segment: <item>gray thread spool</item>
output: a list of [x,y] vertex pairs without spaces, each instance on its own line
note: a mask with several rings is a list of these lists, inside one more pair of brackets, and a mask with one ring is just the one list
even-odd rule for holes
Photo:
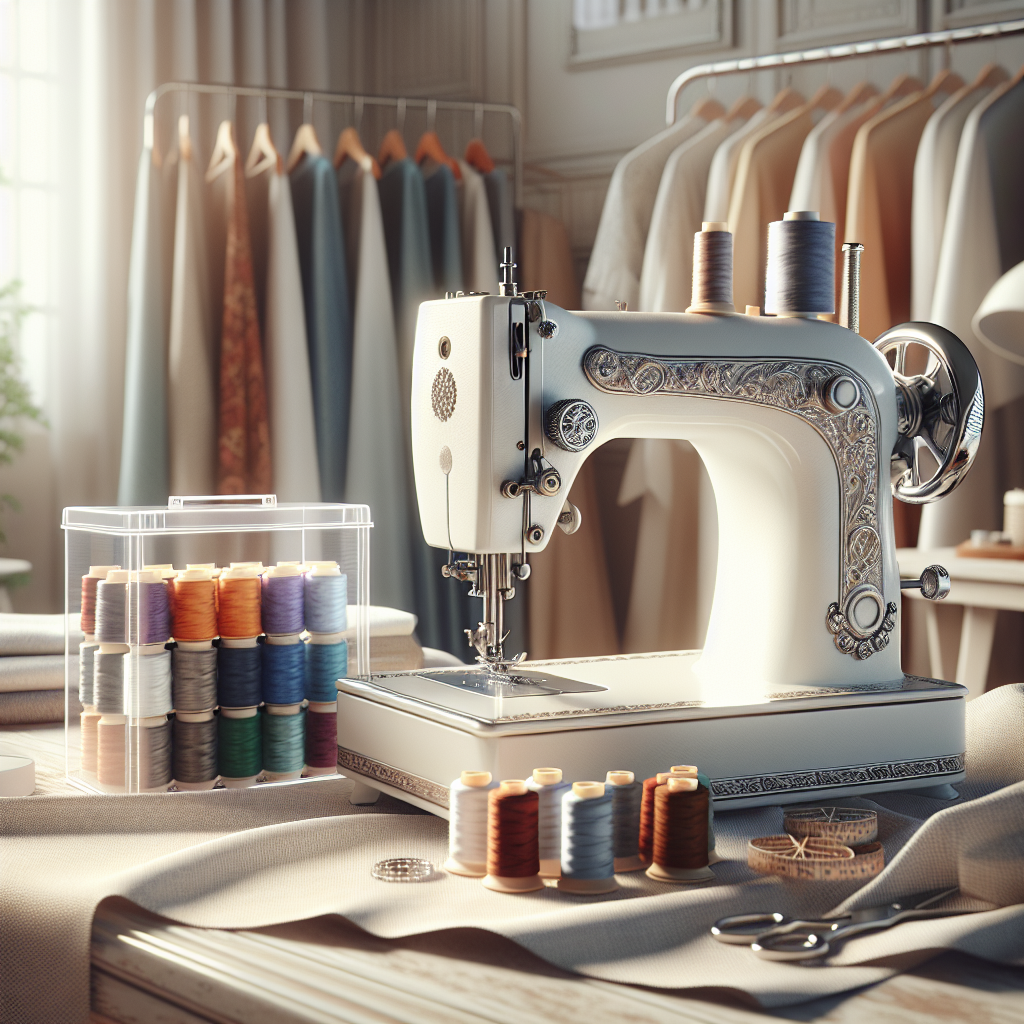
[[643,784],[636,782],[633,772],[622,770],[608,771],[606,779],[607,788],[612,797],[613,851],[616,872],[639,870],[647,865],[639,856],[639,833]]
[[216,722],[212,713],[208,713],[208,717],[196,715],[177,715],[174,721],[172,735],[172,755],[173,775],[175,782],[190,788],[211,788],[217,777],[216,752]]
[[217,706],[216,686],[217,682],[217,652],[210,643],[200,650],[192,649],[196,645],[179,643],[178,647],[172,649],[172,696],[174,709],[178,711],[193,712],[208,710]]
[[[115,580],[101,580],[97,585],[96,610],[96,636],[100,643],[127,643],[127,629],[125,620],[126,584],[128,572],[113,572]],[[121,580],[122,575],[126,580]]]
[[172,727],[169,719],[151,719],[136,720],[137,727],[137,743],[132,747],[131,770],[131,779],[137,780],[139,791],[167,788],[172,778],[172,748],[171,733]]
[[105,651],[99,648],[93,654],[94,664],[93,695],[97,712],[101,714],[123,715],[124,707],[124,648],[117,648],[113,651]]
[[694,234],[691,306],[687,307],[687,313],[735,313],[733,302],[733,237],[725,222],[703,222],[701,231]]
[[570,784],[562,779],[562,769],[548,768],[535,768],[530,779],[526,780],[527,788],[538,793],[538,841],[541,877],[558,877],[560,873],[560,855],[562,836],[561,814],[563,796],[570,788]]
[[768,256],[765,293],[765,313],[771,315],[814,315],[835,312],[835,227],[833,223],[820,221],[818,213],[810,211],[787,212],[783,220],[770,222],[768,232]]
[[93,642],[83,641],[79,648],[79,701],[84,706],[92,706],[95,701],[95,693],[94,686],[95,672],[94,655],[99,649],[99,644]]

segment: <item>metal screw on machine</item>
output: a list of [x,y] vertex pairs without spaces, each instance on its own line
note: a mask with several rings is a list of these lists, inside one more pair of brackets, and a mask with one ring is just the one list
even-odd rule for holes
[[571,535],[578,531],[582,523],[582,516],[580,510],[570,502],[566,500],[557,520],[557,524],[562,531],[567,535]]
[[944,599],[948,596],[951,586],[950,579],[947,571],[943,566],[935,564],[925,568],[919,579],[900,579],[900,589],[920,589],[922,597],[930,601],[939,601]]
[[860,329],[859,320],[860,263],[864,247],[861,243],[849,242],[843,244],[843,279],[840,315],[840,324],[859,334]]

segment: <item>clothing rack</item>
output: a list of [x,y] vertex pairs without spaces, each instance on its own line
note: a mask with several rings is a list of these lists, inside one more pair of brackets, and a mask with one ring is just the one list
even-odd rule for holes
[[910,35],[752,57],[695,66],[678,75],[668,89],[666,104],[666,124],[671,125],[676,122],[678,98],[686,86],[700,79],[796,65],[859,58],[878,53],[900,52],[942,46],[949,49],[958,44],[1013,35],[1024,34],[1024,19],[1008,21],[921,34]]
[[152,147],[155,131],[154,124],[156,103],[165,95],[179,93],[303,101],[303,121],[311,122],[313,103],[325,103],[354,106],[358,120],[364,106],[392,107],[396,109],[399,132],[403,130],[406,110],[410,108],[426,110],[428,130],[433,130],[437,110],[473,112],[475,121],[475,134],[481,134],[485,112],[509,116],[512,139],[513,186],[516,208],[522,207],[522,175],[521,114],[517,107],[505,104],[336,93],[318,91],[180,82],[166,82],[157,87],[147,96],[144,118],[144,144]]

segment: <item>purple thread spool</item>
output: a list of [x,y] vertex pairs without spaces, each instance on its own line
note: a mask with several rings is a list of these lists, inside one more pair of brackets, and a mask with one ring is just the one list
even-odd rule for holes
[[306,775],[334,774],[337,770],[337,702],[325,703],[310,702],[306,719],[305,752]]
[[137,599],[138,617],[137,628],[132,629],[131,643],[139,643],[144,645],[166,643],[171,637],[170,606],[167,588],[159,572],[142,570],[137,575],[137,579],[132,579],[129,583],[130,614],[135,611]]
[[304,630],[304,577],[298,565],[279,565],[268,569],[262,575],[262,622],[265,632],[272,635],[279,635],[299,633]]

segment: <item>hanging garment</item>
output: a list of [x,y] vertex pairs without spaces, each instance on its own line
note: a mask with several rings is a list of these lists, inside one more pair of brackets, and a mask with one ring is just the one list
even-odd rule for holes
[[455,178],[451,168],[443,164],[435,164],[429,160],[424,163],[424,175],[435,293],[463,290],[462,247],[459,213],[459,203]]
[[484,177],[465,161],[459,161],[462,176],[461,191],[461,231],[463,266],[463,277],[467,291],[498,293],[498,261],[494,258],[495,242]]
[[322,500],[333,502],[344,501],[352,382],[352,322],[338,196],[337,180],[333,166],[325,157],[307,153],[291,173],[291,187],[303,288]]
[[202,176],[195,159],[187,128],[180,135],[168,368],[169,384],[169,461],[170,493],[177,495],[213,495],[217,486],[217,394],[218,368],[213,328],[211,323]]
[[701,230],[709,170],[712,159],[725,138],[743,127],[744,121],[738,118],[731,121],[720,119],[713,122],[672,152],[665,165],[653,210],[643,258],[638,309],[645,311],[684,311],[690,304],[692,291],[693,235]]
[[981,372],[985,392],[986,424],[976,460],[969,474],[952,494],[923,508],[919,541],[921,547],[947,546],[965,540],[972,529],[1000,529],[1002,524],[1002,492],[1020,481],[1006,480],[1006,468],[1020,463],[1023,434],[1012,426],[1018,399],[1024,394],[1024,368],[1004,359],[974,336],[972,318],[992,286],[1005,271],[1024,259],[1024,190],[1020,186],[1020,168],[1024,166],[1024,79],[998,87],[968,114],[958,149],[934,291],[931,320],[955,333],[971,350]]
[[339,195],[354,301],[352,395],[345,500],[369,505],[373,522],[373,556],[370,561],[371,593],[378,604],[411,612],[415,605],[410,537],[414,528],[418,529],[409,488],[396,333],[380,199],[375,176],[351,160],[345,160],[339,171]]
[[725,139],[716,151],[710,164],[707,182],[703,221],[724,222],[728,220],[730,194],[734,184],[736,167],[744,141],[780,114],[767,106],[758,111],[736,132]]
[[317,502],[321,500],[321,492],[303,291],[290,180],[273,159],[257,165],[250,179],[251,191],[264,197],[266,206],[261,220],[265,226],[265,350],[274,493],[282,502]]
[[912,201],[911,319],[926,321],[930,318],[935,280],[956,160],[956,155],[965,122],[972,109],[990,94],[991,89],[968,84],[946,99],[930,117],[922,134],[915,158]]
[[513,189],[503,168],[496,168],[484,175],[498,265],[502,260],[504,246],[516,249],[516,226],[513,193]]
[[630,151],[617,164],[610,181],[583,286],[583,308],[594,310],[615,310],[617,301],[626,301],[629,307],[635,309],[639,301],[640,281],[645,243],[663,169],[671,152],[707,125],[712,120],[690,114]]
[[[611,655],[620,651],[599,508],[594,458],[589,456],[583,464],[569,492],[569,500],[581,510],[582,524],[577,532],[569,537],[559,529],[554,530],[544,551],[531,556],[531,574],[527,582],[517,585],[517,597],[506,605],[506,613],[522,614],[515,605],[521,605],[520,594],[528,599],[529,627],[528,650],[532,659]],[[580,296],[568,237],[563,222],[537,210],[522,210],[519,270],[523,290],[547,289],[547,302],[569,309],[579,308]]]
[[129,271],[123,434],[118,492],[119,505],[165,505],[169,491],[168,416],[167,409],[168,298],[166,280],[169,247],[165,229],[166,207],[161,170],[152,147],[145,147],[139,160]]

